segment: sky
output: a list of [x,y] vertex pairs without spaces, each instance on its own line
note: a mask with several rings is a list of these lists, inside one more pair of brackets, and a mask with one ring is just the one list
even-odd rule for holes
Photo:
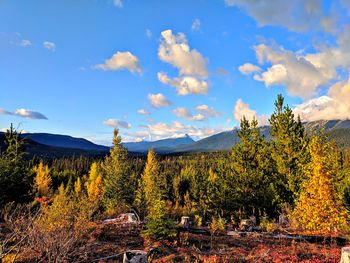
[[4,131],[12,124],[22,132],[43,132],[83,137],[99,144],[110,145],[113,129],[118,127],[124,141],[155,140],[188,135],[197,140],[239,126],[239,120],[245,115],[248,119],[257,118],[261,126],[268,124],[269,115],[273,112],[277,94],[283,94],[285,101],[303,121],[311,121],[350,118],[350,0],[323,1],[319,0],[179,0],[175,1],[161,0],[138,1],[134,0],[38,0],[34,1],[14,0],[0,0],[0,129]]

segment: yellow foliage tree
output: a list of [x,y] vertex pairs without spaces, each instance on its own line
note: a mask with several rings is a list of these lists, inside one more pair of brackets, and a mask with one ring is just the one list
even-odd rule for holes
[[342,203],[340,195],[336,193],[335,185],[340,167],[339,162],[340,158],[339,153],[334,143],[329,142],[325,136],[321,135],[314,135],[311,139],[309,146],[309,150],[311,155],[311,163],[305,168],[305,172],[308,178],[304,183],[300,195],[293,213],[293,217],[298,228],[316,232],[338,232],[344,230],[347,224],[347,212]]
[[82,186],[80,177],[78,177],[74,184],[74,190],[77,196],[79,196],[81,194],[82,190]]
[[103,182],[101,173],[100,173],[98,164],[95,162],[91,164],[88,181],[86,182],[86,186],[88,197],[90,201],[97,201],[101,199],[103,194]]
[[48,165],[44,165],[42,161],[41,161],[38,166],[34,167],[34,170],[36,174],[34,181],[36,193],[36,195],[40,197],[43,196],[49,196],[51,193],[51,186],[52,180],[49,171]]
[[148,153],[147,157],[147,161],[144,172],[142,176],[142,182],[143,184],[145,197],[147,205],[150,206],[153,202],[159,195],[159,190],[158,184],[161,182],[157,182],[159,178],[160,169],[156,154],[152,148]]

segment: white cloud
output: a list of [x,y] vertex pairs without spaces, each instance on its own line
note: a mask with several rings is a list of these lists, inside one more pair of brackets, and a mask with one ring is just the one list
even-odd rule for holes
[[249,105],[243,102],[242,99],[239,98],[236,102],[233,113],[234,118],[239,122],[240,122],[243,117],[244,116],[247,120],[252,121],[254,118],[258,120],[258,124],[259,126],[263,126],[268,125],[268,117],[264,115],[257,115],[256,111],[251,109]]
[[194,75],[203,77],[207,77],[208,73],[207,66],[207,60],[195,49],[191,50],[188,44],[186,37],[183,33],[178,33],[177,35],[173,35],[171,30],[166,30],[161,33],[161,42],[158,51],[158,55],[161,60],[170,64],[174,66],[179,69],[180,75]]
[[202,121],[207,119],[205,115],[198,113],[200,114],[193,115],[190,110],[184,107],[179,107],[173,110],[173,111],[176,116],[182,118],[184,118],[191,121]]
[[322,24],[321,22],[325,16],[322,11],[322,0],[310,0],[306,1],[302,0],[295,0],[291,1],[281,0],[272,0],[268,1],[264,0],[225,0],[226,5],[238,7],[254,19],[259,26],[275,25],[287,28],[293,31],[306,31],[312,29],[322,29]]
[[113,3],[116,7],[121,8],[123,7],[123,3],[122,0],[113,0]]
[[216,111],[213,107],[209,107],[208,105],[202,104],[203,105],[198,105],[196,108],[196,110],[202,114],[207,117],[216,117],[222,114],[220,114],[220,113]]
[[193,22],[191,26],[191,30],[194,31],[198,31],[200,28],[201,23],[199,19],[197,17]]
[[111,119],[108,119],[104,121],[103,122],[104,125],[115,128],[124,128],[128,129],[131,128],[131,124],[125,121],[121,120],[114,119],[110,118]]
[[162,107],[170,106],[172,104],[163,94],[159,93],[155,94],[148,94],[148,99],[153,106],[157,108]]
[[140,109],[136,112],[139,114],[144,115],[149,115],[152,114],[148,111],[144,109]]
[[165,72],[158,72],[158,78],[160,82],[173,86],[177,89],[177,95],[200,94],[207,94],[209,85],[207,79],[208,75],[207,64],[207,60],[196,50],[189,47],[186,37],[182,32],[174,36],[171,30],[166,30],[160,33],[162,36],[158,51],[158,56],[161,60],[170,64],[177,68],[179,71],[179,76],[171,79]]
[[21,40],[21,41],[20,45],[24,47],[27,47],[32,45],[31,41],[26,39],[25,39]]
[[246,63],[242,65],[238,68],[241,73],[245,75],[249,75],[253,73],[261,71],[261,68],[257,66],[250,63]]
[[118,52],[114,54],[113,55],[110,59],[105,60],[105,63],[96,65],[95,64],[95,68],[105,70],[105,71],[110,70],[115,71],[119,70],[126,69],[133,73],[137,73],[141,75],[142,71],[140,64],[139,59],[129,51],[123,52]]
[[178,95],[199,94],[207,94],[209,85],[207,81],[191,76],[181,76],[173,79],[169,78],[167,74],[163,72],[158,72],[158,80],[164,84],[167,84],[172,86],[175,87]]
[[343,120],[350,119],[350,77],[347,82],[340,81],[335,84],[328,90],[328,95],[309,100],[301,104],[296,106],[293,110],[295,114],[300,116],[303,121],[331,120],[335,119],[338,120]]
[[8,111],[0,108],[0,114],[8,115],[12,115],[21,117],[29,119],[43,119],[47,120],[47,117],[41,113],[39,112],[34,111],[25,109],[23,108],[17,109],[13,112]]
[[56,50],[56,46],[55,43],[47,41],[44,41],[43,44],[44,48],[45,48],[53,52]]
[[150,29],[146,29],[145,33],[146,31],[146,35],[149,39],[150,38],[152,37],[152,33]]
[[254,80],[263,81],[266,86],[277,85],[282,85],[286,86],[288,93],[293,96],[298,96],[304,98],[309,98],[316,94],[317,90],[327,84],[337,76],[336,67],[341,65],[346,58],[342,58],[337,50],[328,50],[324,52],[303,55],[286,50],[281,47],[276,47],[268,46],[264,44],[261,44],[254,47],[258,61],[262,64],[267,62],[273,65],[265,71],[254,75]]

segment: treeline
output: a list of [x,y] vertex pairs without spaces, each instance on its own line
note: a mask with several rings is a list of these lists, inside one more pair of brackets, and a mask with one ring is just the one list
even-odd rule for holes
[[181,215],[188,215],[199,225],[219,220],[226,222],[237,222],[241,219],[254,215],[258,221],[262,217],[274,220],[282,213],[286,214],[295,227],[303,230],[337,232],[346,230],[348,226],[348,209],[350,209],[350,151],[341,151],[334,142],[328,140],[323,131],[315,131],[308,135],[300,120],[284,102],[283,96],[279,95],[275,103],[275,110],[269,119],[271,127],[271,140],[267,140],[261,133],[257,120],[242,119],[238,133],[240,141],[230,152],[191,154],[176,156],[157,156],[153,150],[149,151],[147,159],[139,157],[130,157],[127,150],[122,146],[118,130],[114,130],[113,145],[109,154],[103,159],[91,159],[87,158],[55,160],[47,164],[44,160],[32,163],[33,168],[25,162],[19,137],[12,128],[6,134],[7,149],[0,156],[0,208],[11,202],[21,203],[33,201],[31,205],[37,207],[43,207],[50,213],[46,215],[48,222],[51,213],[57,215],[56,222],[60,221],[58,217],[70,213],[69,220],[73,220],[72,215],[85,215],[87,221],[99,219],[117,215],[122,212],[136,210],[140,217],[148,222],[144,234],[149,237],[156,239],[168,237],[175,234],[174,219],[179,219]]

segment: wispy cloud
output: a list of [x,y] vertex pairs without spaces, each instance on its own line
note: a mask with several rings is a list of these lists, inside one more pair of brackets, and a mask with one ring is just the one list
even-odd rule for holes
[[44,48],[45,48],[53,52],[56,50],[56,46],[55,43],[48,41],[44,41],[43,44]]
[[300,32],[304,31],[317,29],[322,30],[323,21],[328,18],[322,11],[322,0],[315,0],[311,1],[297,0],[291,1],[279,0],[269,1],[259,0],[255,1],[245,0],[225,0],[226,5],[239,8],[253,18],[260,27],[270,25],[284,27],[292,31]]
[[150,29],[146,29],[146,31],[145,32],[147,37],[150,38],[152,37],[152,31]]
[[196,31],[200,30],[201,22],[197,17],[192,23],[191,28],[192,31]]
[[114,7],[115,6],[119,8],[122,8],[123,7],[123,3],[122,0],[113,0]]
[[137,113],[143,115],[148,115],[152,114],[148,111],[142,108],[142,109],[137,110]]
[[25,109],[23,108],[19,108],[21,109],[17,109],[13,112],[2,109],[0,109],[0,114],[17,116],[29,119],[43,119],[47,120],[48,118],[44,115],[42,113],[30,110]]
[[23,47],[28,47],[32,45],[31,41],[26,39],[22,39],[20,45]]

